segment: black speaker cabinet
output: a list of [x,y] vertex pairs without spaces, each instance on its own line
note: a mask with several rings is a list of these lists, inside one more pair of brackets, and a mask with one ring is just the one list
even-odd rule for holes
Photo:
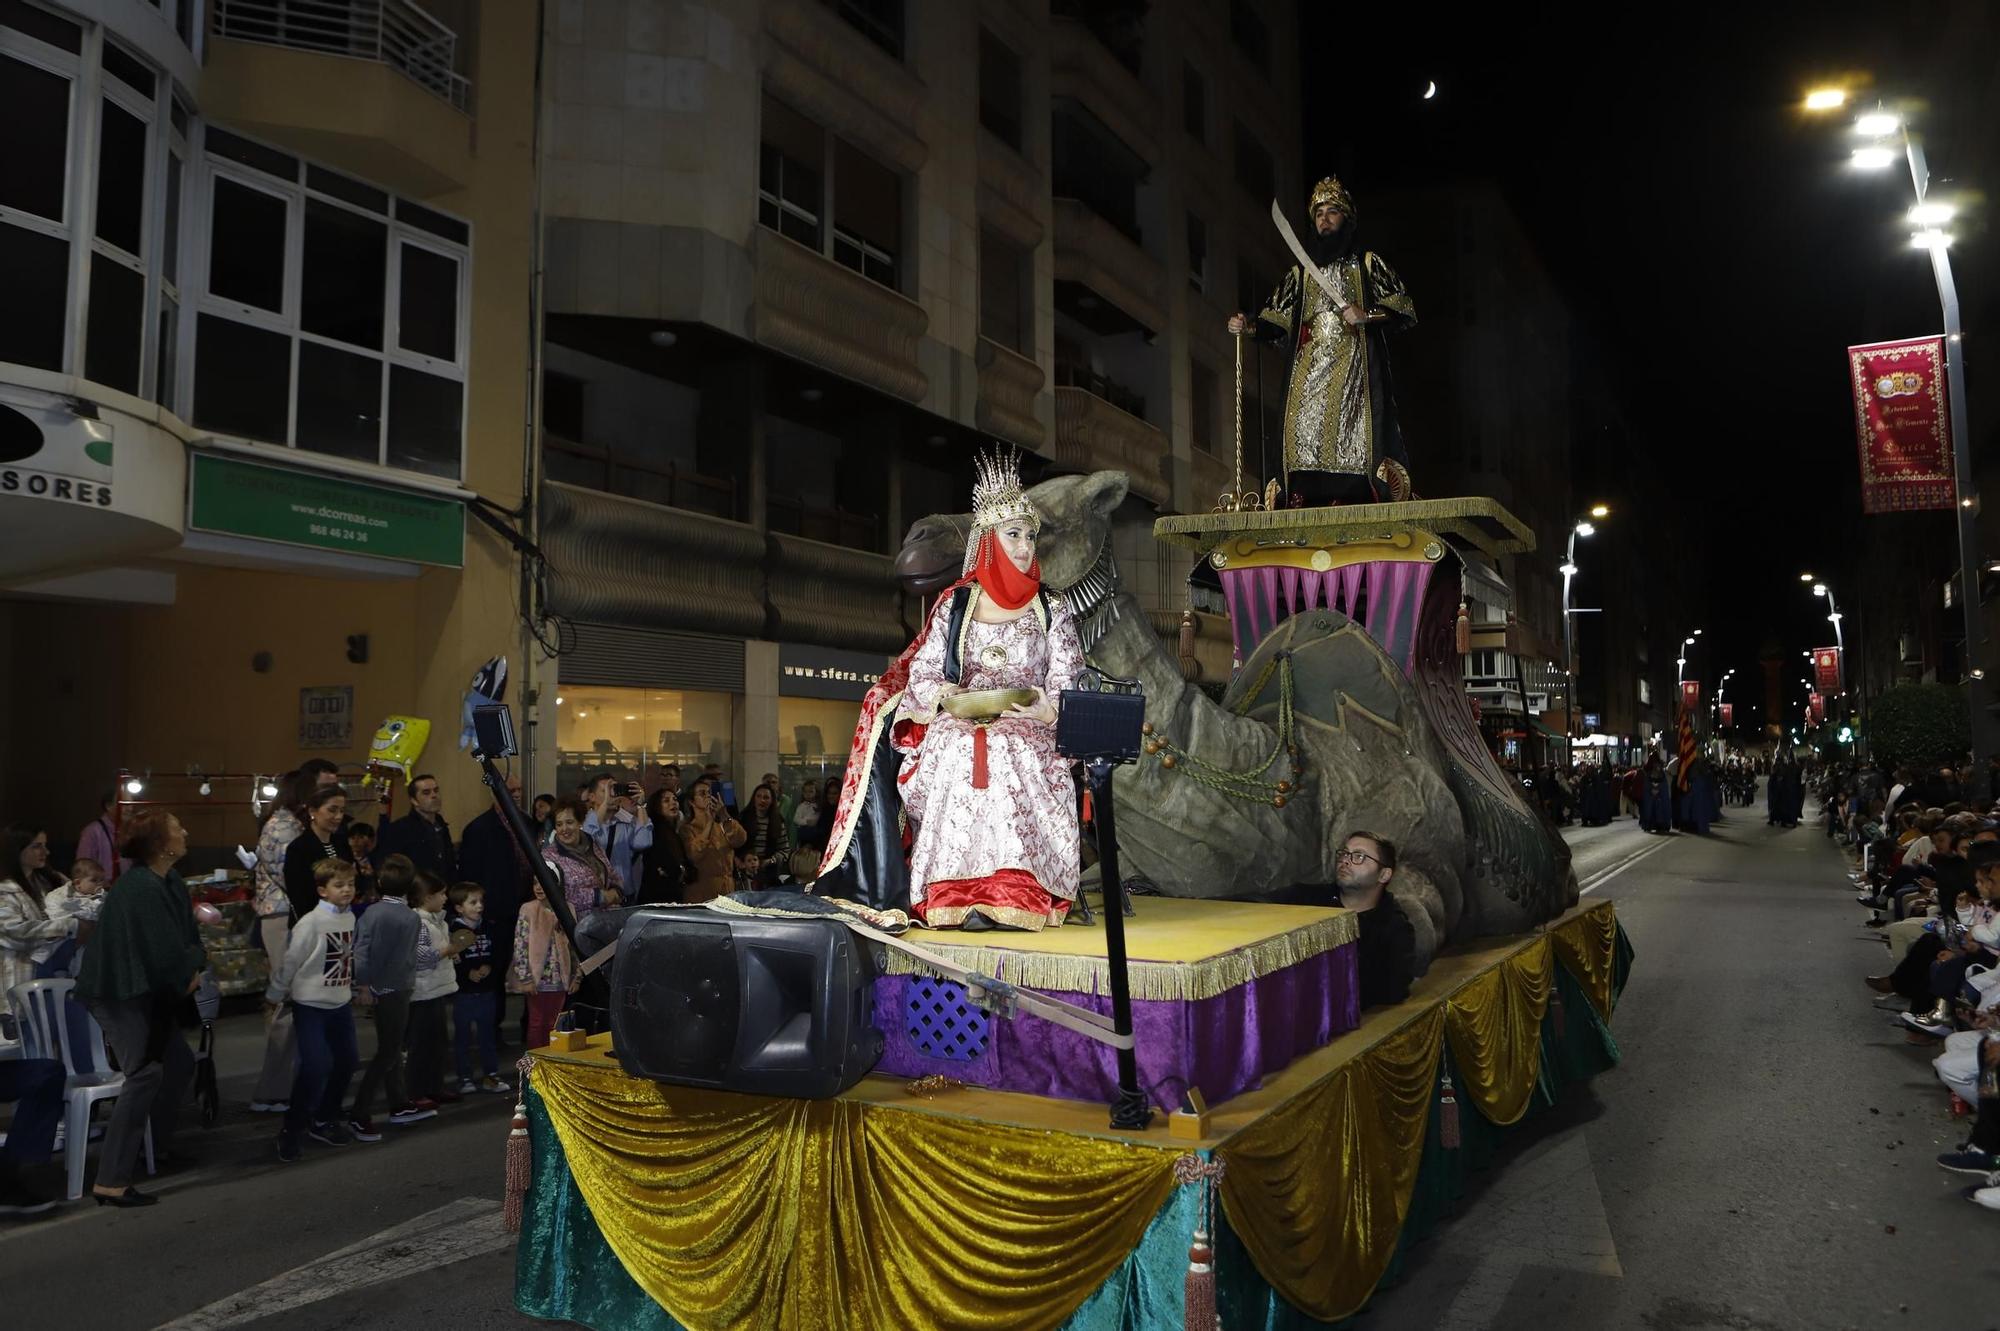
[[884,1050],[884,1034],[873,1024],[872,987],[876,972],[867,945],[839,922],[726,916],[704,911],[632,911],[620,937],[612,981],[611,1025],[617,1057],[627,1074],[662,1082],[799,1098],[829,1098],[849,1088],[875,1065]]

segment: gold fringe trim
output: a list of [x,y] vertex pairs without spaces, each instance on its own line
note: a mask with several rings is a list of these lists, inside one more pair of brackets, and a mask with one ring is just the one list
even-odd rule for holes
[[[1347,911],[1279,935],[1200,961],[1186,963],[1135,961],[1127,963],[1131,997],[1138,1001],[1200,1001],[1213,998],[1281,970],[1303,963],[1358,939],[1358,916]],[[1107,996],[1111,993],[1107,958],[1069,956],[983,945],[946,945],[945,955],[957,964],[1016,985],[1051,992],[1068,992]],[[928,973],[924,966],[899,952],[890,952],[885,969],[888,974]]]

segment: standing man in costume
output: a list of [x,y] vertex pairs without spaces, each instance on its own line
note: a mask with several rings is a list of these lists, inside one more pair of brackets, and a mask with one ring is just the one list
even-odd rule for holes
[[[1041,519],[1021,487],[1015,454],[979,456],[963,577],[937,599],[921,633],[868,693],[856,731],[840,801],[815,892],[852,898],[879,908],[906,908],[930,928],[1039,930],[1062,923],[1079,890],[1079,831],[1076,797],[1068,763],[1054,748],[1058,698],[1085,665],[1078,629],[1068,602],[1043,590],[1034,546]],[[965,719],[942,705],[953,693],[1023,689],[1033,697],[988,720]],[[911,827],[907,861],[901,855],[898,812]]]
[[1274,202],[1273,217],[1297,259],[1254,323],[1239,311],[1227,323],[1231,334],[1291,339],[1292,355],[1282,431],[1288,483],[1285,505],[1292,508],[1404,500],[1411,496],[1409,464],[1396,414],[1386,332],[1416,323],[1413,301],[1396,274],[1378,254],[1358,247],[1355,202],[1336,177],[1327,177],[1315,186],[1309,199],[1310,230],[1301,241]]

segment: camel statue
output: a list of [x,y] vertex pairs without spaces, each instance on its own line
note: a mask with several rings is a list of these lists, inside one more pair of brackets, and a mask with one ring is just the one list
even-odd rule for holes
[[[1028,493],[1045,520],[1036,545],[1045,586],[1064,595],[1076,612],[1089,659],[1101,672],[1143,684],[1149,733],[1160,746],[1114,777],[1123,870],[1173,897],[1251,897],[1295,884],[1333,882],[1336,855],[1350,831],[1363,828],[1394,840],[1400,852],[1394,894],[1416,929],[1421,964],[1446,941],[1527,929],[1573,905],[1577,892],[1566,846],[1492,762],[1466,707],[1448,616],[1430,612],[1419,630],[1421,668],[1407,676],[1362,627],[1334,608],[1318,607],[1285,620],[1256,647],[1219,703],[1187,680],[1134,597],[1120,585],[1110,543],[1111,519],[1128,491],[1124,473],[1107,471],[1045,480]],[[968,515],[928,516],[912,525],[896,563],[896,576],[912,591],[930,593],[954,579],[961,566]]]

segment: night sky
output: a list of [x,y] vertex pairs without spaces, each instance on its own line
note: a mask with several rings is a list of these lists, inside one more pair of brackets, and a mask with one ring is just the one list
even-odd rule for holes
[[[1901,168],[1861,175],[1847,168],[1852,113],[1809,119],[1799,105],[1805,88],[1852,70],[1870,76],[1881,93],[1909,87],[1944,102],[1949,69],[1935,24],[1961,2],[1702,6],[1576,9],[1568,25],[1553,6],[1505,7],[1478,21],[1454,9],[1400,7],[1407,18],[1356,18],[1357,6],[1302,3],[1307,181],[1337,170],[1365,209],[1369,188],[1483,177],[1499,183],[1571,306],[1640,445],[1676,483],[1653,501],[1673,505],[1700,566],[1688,569],[1687,606],[1717,651],[1701,672],[1710,681],[1731,665],[1750,677],[1767,642],[1797,662],[1800,649],[1832,636],[1823,609],[1797,582],[1805,567],[1852,588],[1862,519],[1844,352],[1846,345],[1936,332],[1941,324],[1927,255],[1908,247],[1909,174]],[[1949,174],[1948,130],[1933,112],[1932,173]],[[1955,249],[1962,291],[1977,224]],[[1992,72],[2000,51],[1957,65]],[[1366,234],[1393,262],[1394,236]]]

